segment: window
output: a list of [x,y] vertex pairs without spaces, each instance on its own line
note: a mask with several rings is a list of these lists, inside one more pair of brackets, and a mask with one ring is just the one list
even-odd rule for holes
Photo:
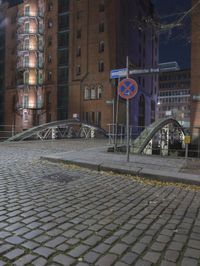
[[96,90],[94,86],[92,89],[91,87],[91,99],[96,99]]
[[48,81],[51,81],[52,79],[52,72],[50,70],[48,73],[47,79],[48,77]]
[[105,10],[105,6],[103,2],[99,4],[99,12],[104,12]]
[[48,28],[52,28],[53,27],[53,23],[51,19],[49,19],[48,22]]
[[51,2],[49,2],[48,5],[48,11],[52,11],[53,7],[53,3]]
[[102,97],[102,87],[100,84],[97,88],[97,99],[101,99]]
[[105,47],[104,42],[105,41],[100,41],[99,44],[99,51],[100,53],[104,52]]
[[76,56],[79,57],[81,56],[81,47],[79,47],[81,46],[77,47],[76,52]]
[[43,84],[43,75],[42,71],[39,71],[38,76],[38,82],[39,84]]
[[90,99],[90,88],[86,87],[85,86],[84,93],[84,99],[86,100]]
[[104,63],[101,59],[99,62],[99,72],[103,72],[104,70]]
[[99,126],[101,126],[101,112],[96,112],[96,124]]
[[30,14],[30,6],[28,5],[27,4],[24,8],[24,14],[25,16],[29,16]]
[[28,104],[29,100],[28,95],[24,95],[23,100],[23,106],[24,108],[28,108]]
[[48,58],[48,63],[52,63],[52,57],[49,53]]
[[24,48],[25,50],[29,50],[29,39],[27,37],[24,41]]
[[50,35],[48,38],[48,46],[51,46],[52,44],[52,37]]
[[104,32],[104,22],[101,22],[99,25],[99,32]]
[[61,14],[63,15],[59,15],[58,20],[58,25],[59,31],[63,30],[67,30],[69,27],[69,15],[67,14]]
[[29,30],[30,26],[29,22],[25,22],[25,27],[24,25],[25,33],[29,33]]
[[29,67],[29,56],[27,55],[25,56],[24,57],[24,67]]
[[80,18],[80,13],[82,12],[78,11],[77,10],[76,17],[78,21]]
[[78,29],[76,33],[76,36],[78,39],[81,38],[81,29]]
[[77,65],[76,70],[76,74],[77,76],[81,75],[81,66],[79,65]]

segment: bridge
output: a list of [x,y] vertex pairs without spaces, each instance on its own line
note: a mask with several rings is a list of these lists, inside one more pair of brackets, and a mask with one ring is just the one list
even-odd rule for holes
[[143,152],[147,147],[147,146],[150,142],[156,135],[158,132],[167,126],[171,125],[176,128],[177,128],[181,131],[184,136],[185,134],[184,128],[179,124],[179,123],[177,120],[171,117],[167,118],[165,118],[158,120],[153,123],[148,127],[144,129],[140,135],[133,141],[131,148],[131,152],[134,153],[139,154]]
[[106,136],[106,131],[101,128],[95,125],[90,124],[82,122],[76,119],[72,119],[70,120],[66,120],[56,121],[40,125],[29,129],[23,132],[17,134],[7,139],[6,142],[15,141],[19,141],[35,139],[43,140],[52,139],[76,138],[90,138]]

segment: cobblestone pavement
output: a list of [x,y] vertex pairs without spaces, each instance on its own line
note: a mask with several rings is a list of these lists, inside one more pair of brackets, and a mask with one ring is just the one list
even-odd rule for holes
[[58,141],[53,142],[34,142],[10,144],[0,144],[0,265],[39,265],[76,265],[80,266],[93,265],[103,266],[114,265],[118,266],[133,265],[154,265],[171,266],[176,265],[187,266],[200,265],[200,192],[186,189],[177,186],[157,186],[147,182],[138,182],[126,176],[97,172],[75,167],[41,161],[39,157],[48,153],[93,147],[98,144],[103,146],[103,141],[97,142],[86,141],[81,144],[77,141]]

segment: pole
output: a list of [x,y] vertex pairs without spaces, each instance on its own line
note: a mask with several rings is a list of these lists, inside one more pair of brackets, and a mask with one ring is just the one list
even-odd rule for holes
[[188,144],[185,144],[185,159],[189,158],[188,157]]
[[[126,146],[127,150],[126,148],[127,156],[127,162],[129,162],[129,99],[127,99],[126,102],[126,123],[127,139],[127,146],[126,144],[127,148]],[[129,76],[129,59],[127,55],[126,60],[127,75],[127,79]]]
[[[114,149],[116,152],[117,148],[117,139],[118,135],[117,137],[118,131],[118,119],[119,105],[119,94],[117,90],[117,95],[116,110],[116,121],[114,122],[116,122],[115,137],[115,142]],[[118,78],[118,85],[120,81],[120,78]]]

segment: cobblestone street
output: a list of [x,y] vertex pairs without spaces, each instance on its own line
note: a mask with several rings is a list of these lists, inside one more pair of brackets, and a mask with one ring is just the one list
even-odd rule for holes
[[200,265],[200,191],[189,190],[176,186],[157,186],[148,182],[139,182],[127,176],[101,172],[92,171],[81,168],[52,163],[40,160],[40,156],[56,152],[68,151],[105,145],[105,140],[93,141],[81,141],[66,141],[29,142],[19,143],[0,143],[0,265],[35,265],[39,266],[46,265],[77,265],[81,266],[92,265],[105,266],[114,265],[119,266],[134,265],[191,266]]

